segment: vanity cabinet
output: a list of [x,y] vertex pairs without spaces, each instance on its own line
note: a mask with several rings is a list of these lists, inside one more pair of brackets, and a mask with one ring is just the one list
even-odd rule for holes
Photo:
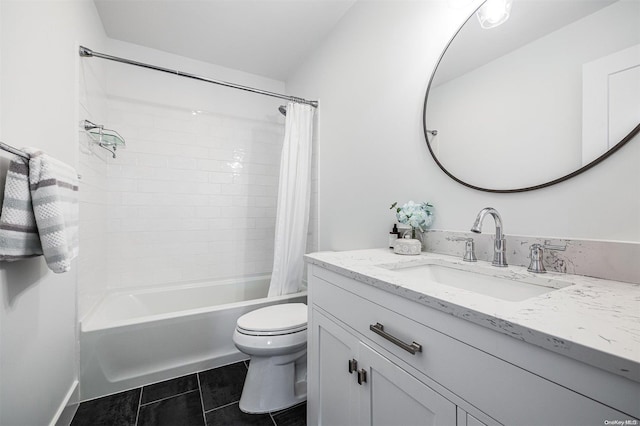
[[314,346],[314,355],[317,360],[316,371],[325,372],[319,376],[317,404],[317,420],[313,424],[338,425],[454,425],[456,420],[456,406],[448,400],[372,348],[361,341],[353,334],[317,310],[313,310],[313,332],[322,343]]
[[[637,405],[637,385],[623,378],[611,379],[611,374],[509,337],[336,273],[316,265],[309,267],[308,425],[403,425],[473,426],[505,424],[510,425],[604,425],[606,421],[634,419],[633,414],[616,408]],[[564,377],[580,376],[575,383]],[[626,391],[636,392],[625,396]]]

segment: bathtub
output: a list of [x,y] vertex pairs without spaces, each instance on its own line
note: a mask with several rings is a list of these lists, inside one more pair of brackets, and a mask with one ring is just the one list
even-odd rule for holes
[[232,338],[237,319],[245,313],[265,306],[283,303],[306,302],[306,292],[283,296],[267,298],[269,275],[247,278],[209,282],[200,282],[109,293],[80,323],[80,399],[85,400],[216,367],[249,358],[235,348]]

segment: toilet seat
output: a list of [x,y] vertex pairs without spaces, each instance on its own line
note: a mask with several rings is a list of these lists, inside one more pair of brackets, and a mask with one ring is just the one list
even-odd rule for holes
[[307,327],[307,306],[303,303],[290,303],[286,304],[274,305],[252,311],[240,317],[237,322],[237,331],[242,334],[256,336],[277,336],[291,334],[306,331]]

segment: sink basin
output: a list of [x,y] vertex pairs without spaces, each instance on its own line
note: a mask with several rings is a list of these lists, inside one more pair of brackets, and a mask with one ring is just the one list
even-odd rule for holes
[[[425,283],[433,282],[473,292],[507,301],[520,301],[544,294],[572,285],[571,283],[552,279],[533,277],[522,277],[514,274],[514,278],[503,276],[509,274],[505,271],[493,270],[486,267],[472,265],[473,271],[437,263],[427,263],[418,265],[413,264],[407,265],[396,264],[392,265],[379,265],[393,271],[403,277],[417,283]],[[502,274],[502,277],[495,276]]]

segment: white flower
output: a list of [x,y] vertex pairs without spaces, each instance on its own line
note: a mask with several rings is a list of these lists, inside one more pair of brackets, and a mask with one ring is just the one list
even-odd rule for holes
[[[433,221],[432,205],[426,202],[417,204],[412,201],[409,201],[401,207],[397,208],[396,213],[396,217],[399,222],[421,230],[422,232],[431,225]],[[395,207],[395,203],[392,207]]]

